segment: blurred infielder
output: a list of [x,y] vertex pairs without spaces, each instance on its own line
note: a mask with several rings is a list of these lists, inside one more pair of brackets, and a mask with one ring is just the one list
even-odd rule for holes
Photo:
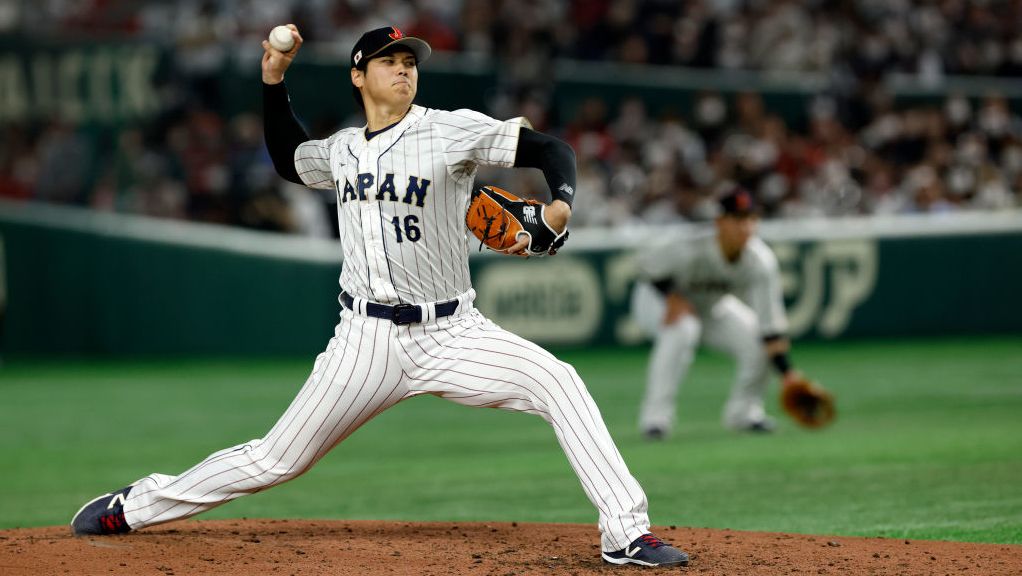
[[[355,99],[366,112],[367,126],[343,129],[324,140],[311,140],[292,114],[283,77],[303,41],[292,25],[295,46],[285,54],[263,42],[264,119],[268,149],[281,176],[294,182],[336,191],[343,261],[340,277],[342,313],[333,338],[316,360],[311,375],[290,406],[266,436],[217,452],[178,476],[150,474],[130,486],[87,503],[71,522],[76,535],[124,532],[192,516],[244,495],[296,478],[368,420],[402,400],[429,393],[467,406],[494,407],[538,415],[548,421],[589,499],[598,510],[604,560],[616,564],[685,565],[689,557],[650,534],[645,493],[628,470],[609,433],[597,407],[574,369],[534,344],[496,326],[475,309],[467,259],[470,247],[465,224],[466,209],[478,165],[541,168],[555,199],[538,213],[550,228],[562,233],[567,225],[576,179],[574,154],[564,142],[528,129],[522,117],[502,122],[471,110],[443,111],[411,104],[417,91],[418,65],[430,56],[430,45],[390,27],[365,32],[351,51],[351,76]],[[506,251],[522,255],[526,239]]]
[[685,239],[672,238],[659,249],[652,249],[640,256],[641,281],[636,285],[632,298],[632,315],[643,329],[655,338],[648,365],[645,396],[640,409],[639,427],[646,439],[657,440],[669,435],[674,425],[677,391],[689,368],[700,343],[729,354],[738,364],[730,396],[723,409],[722,420],[726,427],[737,430],[770,432],[774,424],[764,410],[764,397],[768,382],[770,364],[775,365],[787,386],[801,377],[792,366],[788,355],[790,344],[785,335],[787,327],[778,263],[770,248],[755,235],[757,220],[752,196],[744,189],[734,188],[720,199],[721,212],[712,229]]

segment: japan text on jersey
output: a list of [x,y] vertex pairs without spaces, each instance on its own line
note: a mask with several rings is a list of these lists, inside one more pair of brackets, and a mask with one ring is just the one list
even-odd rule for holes
[[500,121],[470,110],[445,111],[414,106],[399,123],[367,139],[364,128],[346,128],[323,140],[309,141],[299,146],[295,155],[295,166],[305,185],[318,188],[334,188],[338,199],[338,217],[344,261],[340,279],[341,288],[353,296],[387,304],[438,302],[452,299],[472,289],[467,260],[470,250],[464,218],[478,165],[513,167],[522,118]]

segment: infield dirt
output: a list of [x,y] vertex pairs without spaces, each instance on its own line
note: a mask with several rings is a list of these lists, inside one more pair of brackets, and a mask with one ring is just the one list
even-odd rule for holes
[[[616,567],[601,563],[596,527],[572,524],[379,522],[375,521],[219,520],[181,522],[121,536],[75,538],[65,526],[0,531],[0,572],[6,576],[37,575],[276,575],[534,575],[635,574],[648,571],[637,567]],[[851,575],[1022,575],[1022,546],[753,532],[656,526],[653,532],[691,554],[690,566],[673,570],[702,575],[774,575],[778,574]]]

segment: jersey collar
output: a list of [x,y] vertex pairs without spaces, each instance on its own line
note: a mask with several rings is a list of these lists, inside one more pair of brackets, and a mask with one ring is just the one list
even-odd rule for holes
[[426,108],[413,104],[403,118],[397,122],[387,127],[372,133],[370,138],[366,138],[368,127],[368,123],[359,130],[359,137],[357,141],[360,147],[366,146],[375,148],[386,149],[391,145],[411,126],[423,117]]

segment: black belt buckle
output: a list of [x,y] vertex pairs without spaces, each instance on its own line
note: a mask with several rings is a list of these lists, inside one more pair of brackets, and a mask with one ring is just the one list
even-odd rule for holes
[[422,321],[418,306],[411,304],[403,303],[392,306],[392,315],[391,320],[396,325],[406,325]]

